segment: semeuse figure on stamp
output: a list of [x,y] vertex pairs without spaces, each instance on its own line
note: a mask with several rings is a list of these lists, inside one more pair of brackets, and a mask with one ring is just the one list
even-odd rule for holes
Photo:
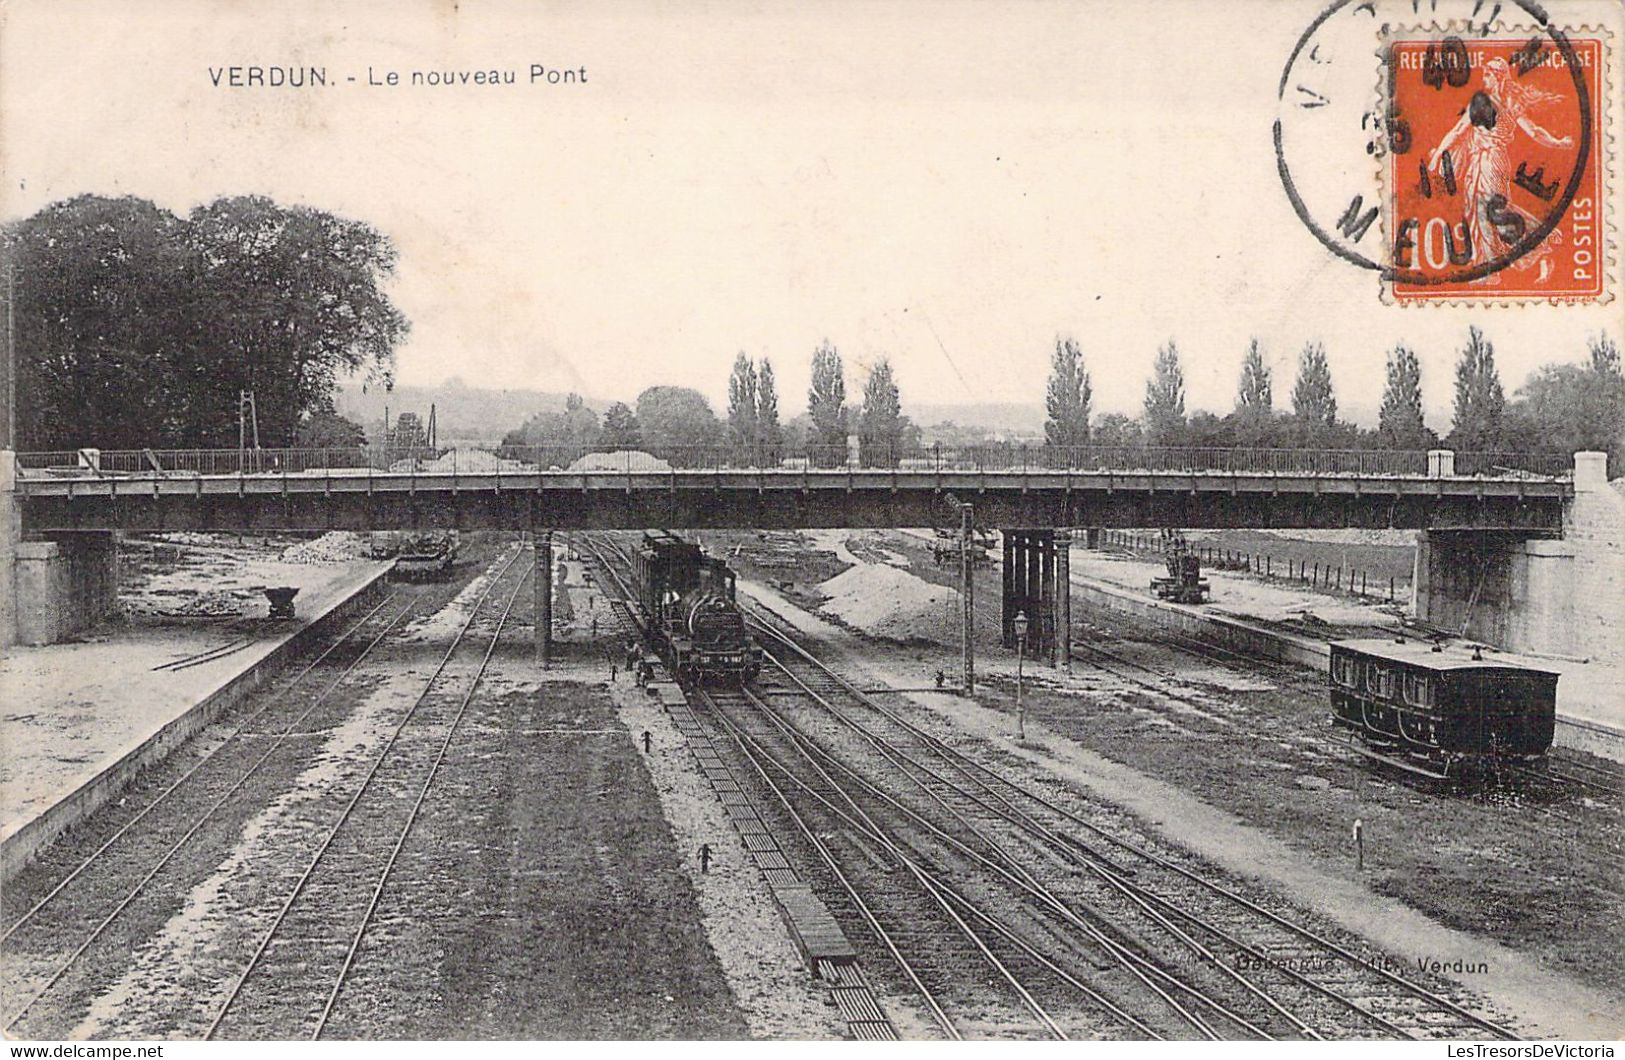
[[[1512,203],[1513,166],[1511,152],[1516,131],[1522,131],[1537,143],[1554,149],[1571,147],[1573,138],[1555,136],[1532,119],[1530,111],[1561,99],[1556,95],[1513,80],[1507,60],[1495,57],[1483,67],[1483,88],[1476,92],[1455,124],[1428,157],[1429,170],[1454,174],[1462,190],[1463,220],[1470,242],[1473,262],[1486,261],[1510,251],[1526,232],[1539,226],[1539,219]],[[1522,270],[1540,265],[1542,279],[1551,270],[1550,249],[1562,236],[1555,229],[1541,246],[1513,262],[1512,267]],[[1501,282],[1494,272],[1481,281],[1490,284]],[[1455,165],[1451,152],[1459,149],[1462,162]]]

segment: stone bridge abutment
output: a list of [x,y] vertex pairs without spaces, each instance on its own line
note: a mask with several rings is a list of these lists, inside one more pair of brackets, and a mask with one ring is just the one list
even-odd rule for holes
[[1419,532],[1415,564],[1415,613],[1419,620],[1508,650],[1580,658],[1618,657],[1625,626],[1625,479],[1609,482],[1606,453],[1584,452],[1575,455],[1574,495],[1564,506],[1561,536],[1528,537],[1518,533],[1432,529]]

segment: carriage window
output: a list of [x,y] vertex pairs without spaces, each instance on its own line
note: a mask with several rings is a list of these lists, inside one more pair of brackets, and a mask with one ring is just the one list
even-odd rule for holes
[[1418,674],[1406,674],[1404,680],[1404,698],[1408,704],[1423,707],[1432,707],[1434,700],[1434,687],[1430,676]]
[[1373,665],[1368,671],[1367,684],[1368,691],[1376,695],[1386,697],[1392,697],[1394,693],[1394,675],[1393,671],[1385,667]]
[[1335,682],[1346,687],[1354,687],[1358,684],[1357,675],[1358,671],[1356,660],[1346,656],[1339,656],[1333,659],[1332,675]]

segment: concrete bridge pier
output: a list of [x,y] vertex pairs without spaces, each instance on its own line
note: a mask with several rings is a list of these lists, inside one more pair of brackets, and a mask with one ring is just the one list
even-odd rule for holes
[[534,542],[534,578],[533,582],[535,627],[534,640],[535,659],[539,669],[546,670],[550,666],[552,654],[553,558],[552,540],[553,532],[549,530],[538,530],[533,532]]
[[1048,658],[1052,665],[1069,665],[1070,628],[1069,558],[1064,551],[1070,547],[1070,533],[1051,529],[1003,530],[1002,643],[1009,648],[1019,647],[1013,619],[1019,611],[1028,618],[1026,653],[1029,658]]
[[1417,619],[1505,649],[1574,657],[1618,659],[1621,633],[1625,633],[1625,492],[1609,482],[1606,453],[1575,454],[1574,497],[1564,506],[1561,537],[1532,537],[1513,531],[1430,529],[1419,533],[1415,557],[1413,605]]
[[61,643],[87,631],[116,610],[119,566],[116,531],[56,532],[25,540],[15,493],[15,458],[12,452],[0,451],[0,647],[18,644],[33,646]]

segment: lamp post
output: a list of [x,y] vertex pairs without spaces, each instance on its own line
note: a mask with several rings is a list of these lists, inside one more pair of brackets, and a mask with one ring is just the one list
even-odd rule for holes
[[1023,690],[1023,668],[1025,652],[1025,644],[1029,621],[1023,610],[1018,612],[1011,621],[1018,640],[1018,680],[1016,694],[1016,701],[1018,720],[1018,740],[1025,741]]

